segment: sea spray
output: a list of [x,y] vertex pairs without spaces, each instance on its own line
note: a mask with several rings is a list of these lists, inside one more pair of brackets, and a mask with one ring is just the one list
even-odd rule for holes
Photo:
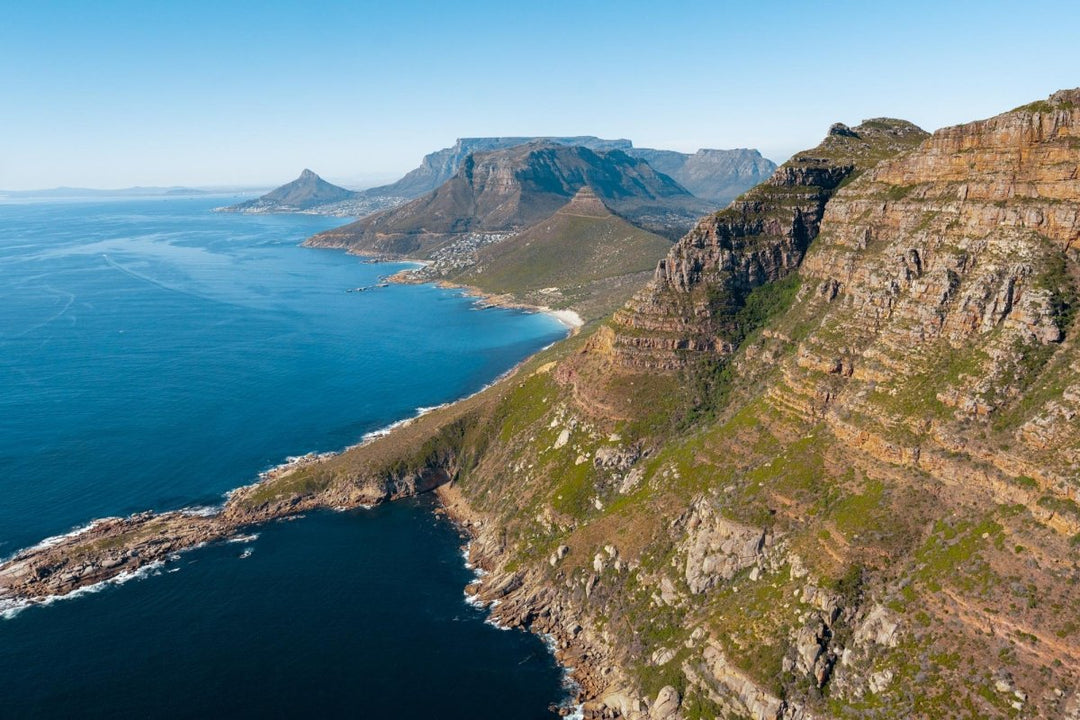
[[160,570],[164,565],[164,561],[155,561],[135,570],[124,571],[109,579],[79,588],[69,593],[62,595],[53,595],[40,598],[9,600],[0,600],[0,618],[7,620],[13,619],[26,609],[36,606],[44,607],[63,601],[74,599],[99,592],[111,586],[119,586],[134,580],[141,580],[154,575],[160,574]]

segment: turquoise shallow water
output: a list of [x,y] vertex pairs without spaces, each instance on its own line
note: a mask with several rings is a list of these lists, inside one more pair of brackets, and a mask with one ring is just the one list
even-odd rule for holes
[[[0,205],[0,498],[0,556],[103,516],[222,502],[222,494],[293,454],[339,449],[396,420],[470,393],[565,332],[551,318],[505,310],[475,310],[467,297],[428,286],[393,286],[352,293],[402,266],[364,263],[341,252],[296,247],[304,237],[342,221],[308,216],[240,216],[209,213],[223,198]],[[324,514],[267,527],[257,540],[196,550],[155,576],[0,620],[0,691],[6,716],[204,716],[214,708],[229,716],[324,714],[369,717],[546,717],[548,704],[560,698],[560,673],[537,638],[484,625],[482,614],[461,602],[465,581],[456,532],[420,502],[354,513]]]

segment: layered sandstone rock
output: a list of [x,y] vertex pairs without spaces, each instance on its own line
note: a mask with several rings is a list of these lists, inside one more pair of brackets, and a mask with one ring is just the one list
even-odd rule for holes
[[[785,382],[774,395],[778,406],[802,407],[805,416],[824,415],[838,428],[858,427],[861,434],[910,435],[909,447],[926,434],[953,452],[970,453],[997,467],[1003,476],[1034,476],[1042,487],[1070,493],[1080,464],[1076,416],[1080,382],[1072,338],[1066,336],[1075,304],[1080,231],[1080,110],[1077,91],[1063,91],[1041,102],[986,120],[941,130],[914,152],[886,161],[838,193],[825,209],[821,234],[802,266],[804,302],[798,311],[817,325],[798,346],[795,365],[787,367]],[[1001,433],[1016,445],[1008,450],[979,441],[987,431]],[[898,452],[899,460],[918,464],[918,457]]]
[[763,183],[735,201],[728,209],[705,218],[673,247],[667,257],[658,264],[653,280],[614,316],[612,350],[621,366],[642,370],[669,370],[684,366],[698,352],[730,354],[738,342],[739,328],[734,325],[735,314],[753,289],[786,276],[798,268],[809,245],[816,236],[826,203],[839,186],[882,159],[911,148],[927,134],[908,122],[878,118],[852,129],[837,123],[819,147],[797,154]]

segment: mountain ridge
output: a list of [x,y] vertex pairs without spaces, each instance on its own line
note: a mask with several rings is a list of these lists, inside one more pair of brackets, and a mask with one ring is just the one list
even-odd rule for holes
[[538,141],[555,144],[585,147],[594,150],[628,149],[632,147],[631,141],[623,139],[609,140],[591,136],[548,137],[544,136],[509,136],[505,137],[478,137],[457,139],[453,146],[439,150],[424,156],[419,167],[411,171],[395,183],[370,189],[364,192],[370,196],[389,196],[413,199],[436,189],[455,175],[465,158],[475,152],[487,152],[514,147]]
[[583,147],[599,152],[620,150],[640,159],[654,158],[670,171],[660,170],[681,182],[686,181],[702,192],[701,198],[722,205],[767,176],[776,167],[754,150],[700,150],[692,155],[677,152],[634,148],[630,140],[620,139],[611,140],[590,136],[545,137],[540,136],[458,138],[454,145],[425,155],[419,166],[394,183],[361,190],[321,204],[305,203],[303,208],[298,208],[295,203],[284,203],[276,197],[288,194],[291,183],[276,189],[263,198],[228,207],[227,211],[254,212],[314,212],[338,216],[362,217],[380,210],[400,205],[433,191],[453,177],[467,157],[473,153],[505,150],[534,142]]

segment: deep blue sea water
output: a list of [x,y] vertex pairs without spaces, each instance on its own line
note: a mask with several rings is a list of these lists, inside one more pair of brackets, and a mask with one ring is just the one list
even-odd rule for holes
[[[391,286],[356,293],[403,266],[365,263],[342,252],[299,248],[303,238],[343,221],[311,216],[240,216],[208,212],[226,198],[0,204],[0,556],[99,517],[220,503],[223,494],[293,454],[339,449],[398,419],[476,391],[524,357],[565,334],[552,318],[507,310],[477,310],[462,294],[426,286]],[[468,579],[455,529],[421,500],[365,511],[317,514],[264,527],[256,540],[195,550],[153,576],[0,619],[0,716],[152,716],[549,717],[548,704],[561,699],[560,672],[538,638],[487,626],[483,613],[464,604],[461,590]]]

